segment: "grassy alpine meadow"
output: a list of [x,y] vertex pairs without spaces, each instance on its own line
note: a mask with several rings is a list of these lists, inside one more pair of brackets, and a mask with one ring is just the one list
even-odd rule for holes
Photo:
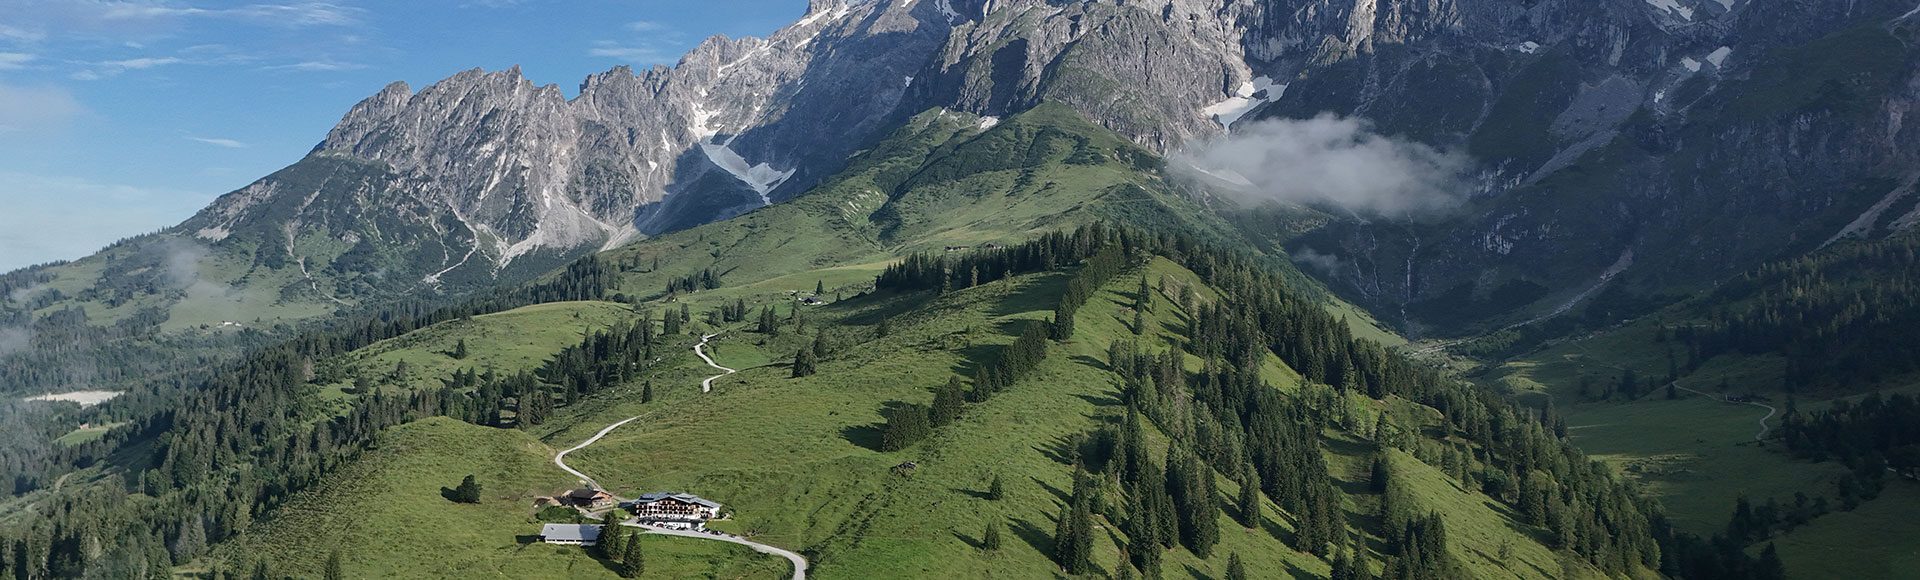
[[[431,418],[397,427],[357,462],[328,478],[315,490],[298,495],[271,518],[258,522],[217,556],[234,566],[266,558],[280,575],[317,577],[333,551],[340,551],[348,577],[422,578],[429,577],[496,578],[617,578],[614,568],[582,548],[538,543],[539,522],[533,518],[532,498],[569,488],[570,477],[550,464],[552,449],[521,432],[476,426],[445,418]],[[663,577],[782,578],[787,563],[733,544],[649,536],[646,541],[648,572]],[[442,497],[440,489],[455,486],[469,473],[484,487],[480,504],[456,504]]]
[[[881,408],[900,402],[927,404],[934,388],[956,374],[969,377],[975,364],[1011,340],[1022,324],[1046,318],[1067,276],[1060,273],[1030,275],[938,296],[927,294],[870,296],[812,310],[817,327],[848,340],[821,363],[819,375],[791,379],[787,355],[772,348],[793,337],[768,337],[736,328],[716,340],[719,362],[743,371],[717,380],[712,394],[683,386],[661,389],[670,375],[692,383],[715,372],[690,356],[674,356],[655,377],[656,402],[638,405],[628,396],[546,438],[553,447],[569,446],[610,423],[635,415],[642,417],[568,459],[620,495],[662,490],[694,492],[728,505],[734,519],[718,526],[809,555],[818,577],[1032,577],[1059,568],[1051,559],[1052,535],[1072,484],[1071,442],[1101,425],[1121,419],[1118,379],[1104,368],[1110,341],[1138,339],[1144,346],[1178,343],[1188,321],[1178,305],[1157,290],[1142,334],[1135,336],[1129,306],[1141,275],[1152,284],[1199,284],[1195,276],[1159,259],[1116,278],[1079,310],[1075,339],[1054,345],[1036,373],[984,403],[970,404],[959,421],[901,452],[880,452]],[[1501,553],[1530,565],[1515,577],[1557,576],[1560,564],[1496,503],[1409,457],[1397,464],[1424,509],[1441,512],[1462,532],[1449,540],[1458,560],[1481,576],[1497,573]],[[1221,541],[1208,559],[1177,549],[1167,553],[1163,569],[1172,574],[1223,578],[1230,555],[1238,554],[1254,577],[1319,577],[1329,573],[1324,560],[1288,548],[1292,519],[1267,500],[1263,526],[1248,530],[1220,511]],[[1344,489],[1363,489],[1373,447],[1368,441],[1330,445],[1330,461]],[[1096,543],[1093,559],[1100,574],[1119,575],[1125,539],[1119,523],[1096,519],[1103,540]],[[1438,420],[1431,410],[1417,405],[1367,401],[1358,404],[1403,415],[1408,426]],[[1305,389],[1296,373],[1271,355],[1263,373],[1278,388]],[[1360,495],[1348,497],[1349,519],[1365,530],[1379,501]],[[983,549],[984,529],[998,524],[1005,540],[998,550]],[[1216,476],[1224,504],[1239,490],[1235,482]],[[1156,433],[1149,440],[1153,458],[1163,454],[1168,441]],[[994,478],[1004,481],[1006,498],[987,499]],[[1379,545],[1374,533],[1361,530],[1362,545]],[[880,319],[888,319],[889,335],[876,336]],[[1199,287],[1200,300],[1218,299],[1211,289]]]
[[[1823,408],[1840,399],[1858,400],[1864,395],[1788,392],[1780,380],[1787,362],[1777,355],[1736,353],[1714,357],[1679,379],[1672,400],[1664,386],[1670,352],[1685,347],[1661,336],[1657,316],[1555,343],[1491,369],[1480,382],[1540,404],[1550,400],[1566,420],[1571,440],[1594,458],[1606,462],[1659,500],[1677,528],[1707,537],[1724,531],[1740,497],[1758,505],[1771,501],[1790,505],[1797,494],[1838,506],[1837,483],[1849,470],[1839,462],[1812,462],[1789,456],[1776,436],[1789,401],[1803,413]],[[1920,572],[1914,553],[1920,549],[1895,519],[1920,513],[1920,483],[1891,477],[1884,492],[1851,511],[1834,510],[1773,539],[1792,577],[1903,578]],[[1628,368],[1635,372],[1644,394],[1631,399],[1620,396],[1599,400],[1604,389],[1617,385]],[[1763,395],[1776,412],[1754,405],[1723,402],[1721,396]],[[1915,384],[1889,380],[1876,385],[1875,393],[1911,392]],[[1756,554],[1768,541],[1762,540],[1748,550]],[[1768,436],[1756,442],[1764,426]]]
[[[629,306],[607,302],[561,302],[532,305],[498,313],[444,322],[363,348],[334,362],[347,378],[329,388],[337,393],[353,386],[354,377],[366,378],[375,383],[407,387],[436,387],[456,371],[497,371],[507,373],[535,369],[565,347],[577,345],[585,334],[631,320],[634,314]],[[405,376],[394,376],[394,369],[403,362],[408,367]],[[463,359],[455,355],[462,342],[468,351]]]

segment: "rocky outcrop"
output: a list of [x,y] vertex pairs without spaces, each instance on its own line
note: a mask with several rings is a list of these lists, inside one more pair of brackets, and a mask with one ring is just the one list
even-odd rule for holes
[[[1224,132],[1223,122],[1336,114],[1366,117],[1383,132],[1471,154],[1483,171],[1471,213],[1416,225],[1333,221],[1290,245],[1346,259],[1335,284],[1376,308],[1412,310],[1449,296],[1480,296],[1514,284],[1541,286],[1540,300],[1575,294],[1630,249],[1640,257],[1621,280],[1704,277],[1794,249],[1829,223],[1795,224],[1789,217],[1854,212],[1867,193],[1841,195],[1908,159],[1912,132],[1902,120],[1914,99],[1895,88],[1911,77],[1904,43],[1858,46],[1843,38],[1831,56],[1791,52],[1846,30],[1910,35],[1896,0],[1859,0],[1842,11],[1812,0],[1760,3],[1742,0],[814,0],[800,19],[766,38],[709,38],[672,67],[618,68],[586,78],[576,97],[528,82],[517,70],[464,72],[419,90],[396,83],[356,106],[303,163],[337,159],[372,176],[354,182],[311,178],[311,190],[273,179],[224,198],[188,225],[209,239],[265,231],[293,257],[329,263],[326,247],[349,247],[378,234],[339,216],[354,200],[399,199],[436,243],[413,247],[407,276],[436,281],[464,270],[485,279],[538,255],[535,266],[645,236],[721,219],[799,195],[912,114],[940,107],[994,118],[1053,101],[1160,152]],[[1865,92],[1862,111],[1836,112],[1801,102],[1833,92],[1797,86],[1817,70],[1772,79],[1764,72],[1796,58],[1873,65],[1829,80],[1840,90]],[[1785,229],[1769,239],[1698,224],[1739,221]],[[306,244],[274,232],[305,232],[318,223],[337,244]],[[325,218],[287,208],[332,208]],[[1680,244],[1686,251],[1656,251],[1652,244]],[[1871,51],[1896,53],[1889,66]]]

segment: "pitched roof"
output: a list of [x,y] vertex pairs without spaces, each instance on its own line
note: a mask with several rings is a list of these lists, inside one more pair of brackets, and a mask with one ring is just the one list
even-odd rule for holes
[[717,503],[700,497],[696,495],[683,493],[673,496],[675,499],[686,502],[698,504],[709,508],[718,509],[722,506]]
[[650,492],[642,495],[625,505],[637,506],[656,502],[668,499],[699,505],[716,510],[722,508],[721,504],[700,497],[691,493],[668,492]]
[[601,533],[601,526],[590,524],[560,524],[550,523],[543,526],[541,537],[548,541],[567,541],[590,542],[596,541]]

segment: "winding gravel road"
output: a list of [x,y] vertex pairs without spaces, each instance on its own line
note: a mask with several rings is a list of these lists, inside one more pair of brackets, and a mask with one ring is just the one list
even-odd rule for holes
[[1762,416],[1759,420],[1760,429],[1754,437],[1754,441],[1761,443],[1771,427],[1766,422],[1778,412],[1776,408],[1766,404],[1750,401],[1735,402],[1725,396],[1712,394],[1674,384],[1675,388],[1704,396],[1710,399],[1729,404],[1745,404],[1766,409],[1768,413]]
[[807,560],[799,554],[788,550],[755,542],[742,537],[732,535],[667,529],[641,525],[636,525],[647,533],[727,542],[746,546],[757,552],[782,557],[790,561],[795,568],[791,580],[805,580],[808,564]]
[[[792,551],[752,541],[742,537],[724,534],[674,530],[634,524],[629,525],[643,529],[647,533],[726,542],[744,545],[760,553],[778,556],[789,560],[794,566],[793,580],[805,580],[808,563],[804,557]],[[584,484],[594,489],[605,489],[590,476],[567,465],[564,460],[568,454],[590,446],[618,428],[641,418],[634,416],[607,426],[590,438],[576,446],[560,452],[555,456],[554,464],[563,470],[576,476]],[[721,333],[703,335],[701,342],[695,345],[694,352],[709,366],[724,372],[705,379],[702,383],[702,393],[710,392],[714,380],[738,372],[734,369],[718,365],[704,350],[709,341]]]
[[567,455],[584,448],[596,442],[617,428],[640,418],[638,415],[607,426],[592,437],[576,446],[560,452],[555,456],[554,463],[563,470],[576,476],[584,484],[593,489],[604,489],[591,477],[567,465],[564,460]]
[[705,379],[702,383],[702,392],[707,393],[712,391],[712,382],[717,379],[737,372],[736,370],[719,365],[703,350],[712,338],[717,337],[720,333],[703,335],[701,342],[695,345],[694,352],[709,366],[724,372]]

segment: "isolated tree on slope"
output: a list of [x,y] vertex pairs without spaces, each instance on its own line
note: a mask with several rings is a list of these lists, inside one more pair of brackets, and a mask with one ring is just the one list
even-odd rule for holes
[[339,550],[335,550],[329,556],[325,566],[324,575],[324,580],[345,580],[345,576],[343,568],[342,554]]
[[465,503],[479,503],[482,495],[482,486],[478,484],[474,475],[469,474],[454,491],[453,498],[456,502]]
[[639,538],[635,537],[628,540],[625,544],[619,569],[620,575],[624,578],[633,578],[643,575],[645,571],[645,559],[642,544]]
[[811,348],[802,348],[796,355],[792,367],[792,378],[802,378],[811,376],[816,373],[817,357]]

